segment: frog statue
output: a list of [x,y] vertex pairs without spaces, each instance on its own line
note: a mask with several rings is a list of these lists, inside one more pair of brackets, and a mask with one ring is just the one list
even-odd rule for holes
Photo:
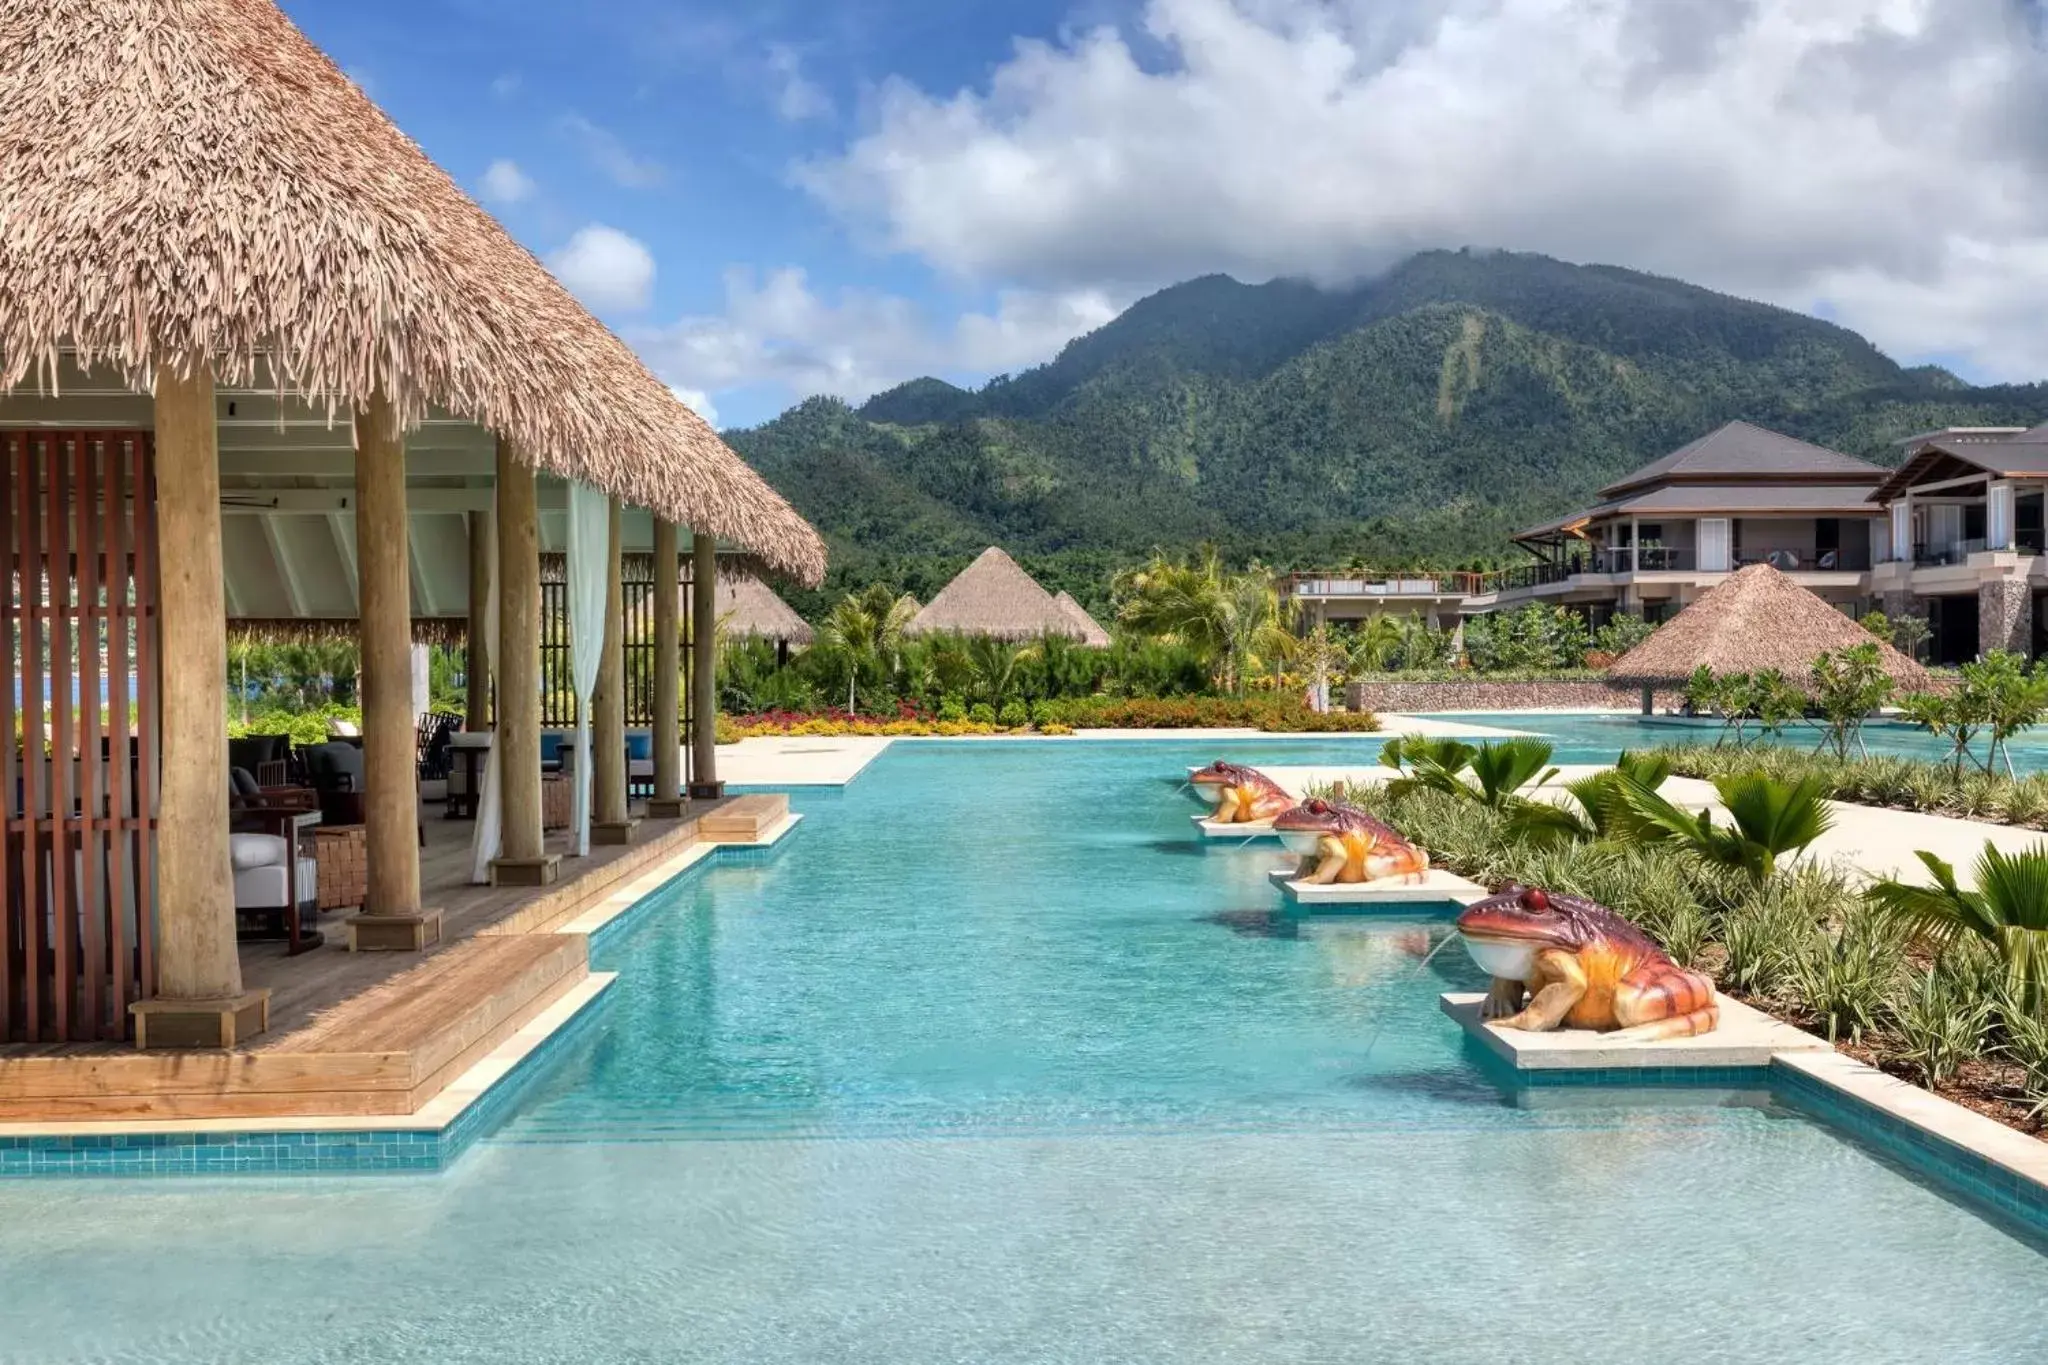
[[1507,1028],[1546,1032],[1561,1026],[1615,1032],[1620,1039],[1648,1040],[1708,1033],[1718,1025],[1719,1011],[1712,983],[1705,975],[1678,966],[1640,929],[1611,911],[1584,898],[1511,883],[1468,907],[1455,922],[1472,957],[1493,979],[1481,1016]]
[[1192,773],[1189,780],[1197,794],[1216,809],[1209,819],[1221,824],[1248,823],[1268,820],[1294,805],[1294,800],[1274,781],[1253,768],[1219,760]]
[[1389,826],[1368,813],[1347,805],[1315,798],[1275,816],[1273,826],[1287,850],[1303,858],[1299,879],[1315,884],[1354,883],[1396,879],[1418,881],[1428,872],[1428,857]]

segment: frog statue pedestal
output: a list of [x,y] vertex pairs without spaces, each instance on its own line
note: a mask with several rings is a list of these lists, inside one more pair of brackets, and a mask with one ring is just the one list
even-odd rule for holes
[[1710,979],[1677,965],[1643,932],[1611,911],[1581,897],[1511,884],[1466,908],[1455,923],[1474,961],[1493,978],[1481,1015],[1501,1028],[1546,1032],[1562,1027],[1611,1032],[1616,1039],[1644,1041],[1704,1034],[1717,1028],[1720,1012]]

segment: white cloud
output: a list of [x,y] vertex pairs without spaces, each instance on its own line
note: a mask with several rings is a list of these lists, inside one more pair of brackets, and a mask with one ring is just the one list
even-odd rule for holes
[[1898,354],[1954,353],[1988,376],[2034,378],[2048,371],[2048,336],[2020,302],[2048,294],[2048,49],[2013,0],[1147,0],[1140,33],[1105,25],[1049,42],[1023,41],[983,88],[936,95],[895,80],[881,90],[868,130],[838,156],[798,168],[799,182],[879,242],[967,280],[1012,280],[1045,290],[1134,289],[1209,271],[1350,280],[1427,246],[1492,245],[1635,266],[1802,308],[1824,307]]
[[534,183],[513,160],[501,158],[491,162],[481,181],[481,190],[486,199],[495,203],[510,205],[524,201],[532,195],[536,187]]
[[1066,341],[1111,319],[1117,302],[1094,290],[1052,293],[1016,289],[998,294],[992,312],[966,311],[949,325],[937,324],[927,312],[901,296],[849,289],[827,300],[811,290],[805,272],[792,266],[760,276],[744,268],[727,271],[723,313],[684,318],[667,327],[640,329],[628,335],[659,375],[679,389],[712,394],[741,386],[774,385],[792,399],[825,392],[856,402],[907,379],[937,372],[969,377],[1018,368],[1047,359]]
[[803,74],[800,55],[788,45],[774,44],[767,49],[765,64],[768,76],[775,83],[774,104],[778,116],[788,123],[829,116],[833,111],[832,101],[825,91]]
[[493,96],[499,99],[509,99],[520,92],[524,83],[522,77],[517,71],[508,71],[499,75],[492,80],[489,87]]
[[649,303],[656,270],[654,258],[644,244],[626,233],[602,224],[590,224],[577,231],[568,242],[546,260],[551,271],[587,306],[600,313],[643,310]]
[[719,422],[718,410],[707,394],[702,390],[678,386],[671,386],[670,391],[678,400],[698,414],[704,421],[715,428]]

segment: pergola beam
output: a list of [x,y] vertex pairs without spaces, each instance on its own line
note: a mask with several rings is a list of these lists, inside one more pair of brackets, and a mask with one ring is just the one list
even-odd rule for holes
[[[306,615],[305,597],[298,573],[284,539],[279,532],[274,515],[265,515],[260,522],[270,552],[278,567],[280,579],[285,590],[290,615],[297,617]],[[232,592],[232,578],[228,581]],[[239,615],[239,606],[234,609]]]

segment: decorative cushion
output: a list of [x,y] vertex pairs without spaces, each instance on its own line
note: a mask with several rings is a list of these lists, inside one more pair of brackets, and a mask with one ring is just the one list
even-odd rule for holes
[[[233,879],[235,902],[237,909],[281,908],[286,905],[288,892],[285,866],[280,865],[255,868],[236,872]],[[300,858],[298,867],[299,883],[298,890],[301,904],[318,904],[318,864],[313,858]]]
[[632,761],[652,761],[652,735],[647,733],[634,733],[627,736],[628,759]]
[[236,766],[230,768],[230,783],[233,794],[242,797],[253,797],[261,795],[261,786],[255,776],[245,768]]
[[283,865],[287,856],[287,841],[281,836],[258,833],[231,833],[229,837],[231,866],[237,872],[258,868]]

